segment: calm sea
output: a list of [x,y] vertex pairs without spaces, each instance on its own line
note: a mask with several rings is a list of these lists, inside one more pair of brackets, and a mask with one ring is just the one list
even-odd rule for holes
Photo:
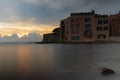
[[[113,44],[115,43],[99,44],[95,43],[93,44],[0,44],[0,80],[120,80],[120,44],[117,43]],[[101,68],[102,67],[107,67],[112,69],[117,73],[114,75],[108,76],[104,76],[100,74],[99,68]]]

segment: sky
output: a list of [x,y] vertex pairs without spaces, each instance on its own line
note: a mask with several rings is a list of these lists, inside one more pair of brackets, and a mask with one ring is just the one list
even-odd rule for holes
[[[54,28],[59,27],[59,21],[69,16],[71,14],[69,13],[80,12],[84,12],[91,11],[93,8],[96,12],[97,13],[104,14],[108,14],[109,15],[118,13],[120,11],[120,7],[119,5],[120,1],[118,0],[0,0],[0,38],[0,42],[4,41],[8,41],[12,42],[16,41],[20,41],[24,42],[25,41],[29,41],[28,38],[29,36],[30,41],[37,41],[42,40],[42,34],[51,32]],[[37,40],[32,39],[33,37]],[[5,37],[9,37],[10,38],[5,38]],[[38,38],[39,35],[39,40]],[[17,36],[17,40],[16,38]]]

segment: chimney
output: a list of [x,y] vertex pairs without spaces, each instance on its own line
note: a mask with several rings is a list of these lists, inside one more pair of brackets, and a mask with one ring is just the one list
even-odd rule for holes
[[95,12],[93,8],[92,11],[93,15]]

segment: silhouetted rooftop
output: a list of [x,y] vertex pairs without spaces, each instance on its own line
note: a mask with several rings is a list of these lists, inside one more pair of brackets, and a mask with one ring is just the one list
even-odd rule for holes
[[60,30],[60,28],[56,28],[51,32],[58,33]]
[[91,12],[87,12],[75,13],[71,13],[71,16],[75,16],[74,15],[76,16],[77,15],[90,15],[95,14],[95,11],[93,9]]
[[95,11],[93,9],[91,12],[87,12],[75,13],[71,13],[71,16],[77,16],[81,15],[84,16],[93,15],[94,13],[95,17],[108,17],[108,15],[105,15],[95,14]]

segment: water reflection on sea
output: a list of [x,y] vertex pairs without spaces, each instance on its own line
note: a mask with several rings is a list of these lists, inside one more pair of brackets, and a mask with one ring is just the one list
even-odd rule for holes
[[[120,44],[109,44],[111,43],[103,44],[98,44],[94,43],[96,44],[1,44],[0,47],[0,80],[119,80],[120,78],[120,63],[119,65],[120,59]],[[109,76],[105,76],[101,75],[99,69],[101,67],[105,67],[112,68],[116,73],[116,75]]]

